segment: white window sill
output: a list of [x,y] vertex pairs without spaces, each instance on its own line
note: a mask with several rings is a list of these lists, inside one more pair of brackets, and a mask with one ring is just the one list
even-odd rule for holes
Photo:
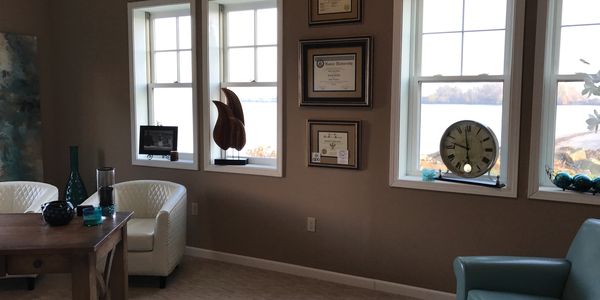
[[204,169],[206,171],[215,172],[232,173],[252,175],[265,176],[278,177],[282,177],[282,172],[275,167],[276,166],[253,164],[249,164],[241,166],[229,165],[221,165],[207,164]]
[[538,190],[530,194],[529,198],[539,200],[553,201],[562,202],[583,204],[596,205],[600,205],[600,194],[594,195],[590,193],[581,193],[568,190],[563,191],[563,190],[557,187],[550,187],[540,186]]
[[498,188],[488,187],[466,184],[441,181],[436,180],[432,181],[423,181],[420,176],[403,176],[398,179],[392,179],[390,182],[390,186],[395,187],[416,189],[457,193],[491,196],[515,198],[516,196],[516,189],[511,189],[510,187]]
[[191,170],[198,170],[197,164],[193,162],[195,161],[181,159],[177,161],[171,161],[167,159],[160,157],[153,157],[151,160],[139,157],[139,158],[131,160],[133,165],[142,166],[162,168],[180,169]]

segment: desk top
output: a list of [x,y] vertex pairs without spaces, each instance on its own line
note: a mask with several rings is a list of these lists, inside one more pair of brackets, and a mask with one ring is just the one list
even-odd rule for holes
[[48,253],[49,248],[54,253],[62,253],[85,252],[96,251],[105,239],[113,232],[121,228],[131,217],[134,214],[130,212],[117,212],[114,218],[105,218],[102,224],[91,227],[84,226],[82,217],[74,217],[72,221],[68,224],[63,226],[49,226],[42,219],[41,214],[31,214],[27,213],[15,214],[0,214],[0,255],[15,254],[25,254]]

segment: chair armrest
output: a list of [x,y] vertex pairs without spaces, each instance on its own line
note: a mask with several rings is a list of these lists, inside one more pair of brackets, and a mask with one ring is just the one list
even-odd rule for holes
[[79,205],[91,205],[97,207],[99,206],[99,197],[97,192],[96,192],[90,196],[83,202]]
[[488,256],[475,256],[471,257],[457,257],[454,262],[454,270],[457,281],[457,300],[466,300],[469,290],[475,289],[508,292],[560,298],[571,267],[570,262],[564,259],[520,257]]
[[156,217],[155,238],[154,242],[157,251],[165,255],[163,262],[167,262],[167,269],[172,270],[182,257],[185,249],[186,229],[186,205],[187,196],[185,188],[183,188],[170,197],[163,205]]

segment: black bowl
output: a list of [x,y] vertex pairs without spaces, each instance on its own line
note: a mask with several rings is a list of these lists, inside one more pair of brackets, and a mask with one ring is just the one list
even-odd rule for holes
[[69,223],[73,218],[74,213],[74,209],[71,203],[66,201],[53,201],[42,204],[42,212],[43,218],[45,222],[52,226],[56,226],[65,225]]

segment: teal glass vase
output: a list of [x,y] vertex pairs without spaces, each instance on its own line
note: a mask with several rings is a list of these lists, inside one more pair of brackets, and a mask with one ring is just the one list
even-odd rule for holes
[[65,189],[65,196],[64,200],[69,202],[75,207],[79,205],[86,200],[88,195],[85,187],[79,172],[78,161],[78,146],[70,146],[70,174],[67,181]]

